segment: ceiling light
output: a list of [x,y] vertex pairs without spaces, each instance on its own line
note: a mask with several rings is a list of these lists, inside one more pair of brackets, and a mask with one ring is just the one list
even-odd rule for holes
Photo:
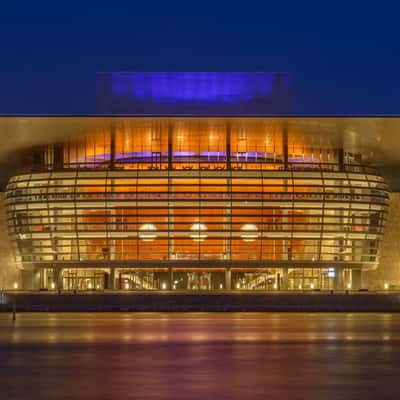
[[240,237],[241,237],[243,241],[247,242],[251,242],[255,241],[258,237],[259,235],[257,226],[253,224],[244,224],[240,229],[242,233],[241,233]]
[[208,235],[204,232],[208,230],[207,229],[206,225],[201,223],[195,223],[191,226],[190,230],[193,232],[190,236],[194,242],[195,241],[200,242],[205,240],[206,239]]
[[146,223],[139,227],[139,237],[142,241],[146,241],[149,242],[154,240],[157,236],[155,232],[157,231],[156,227],[154,224],[148,223]]

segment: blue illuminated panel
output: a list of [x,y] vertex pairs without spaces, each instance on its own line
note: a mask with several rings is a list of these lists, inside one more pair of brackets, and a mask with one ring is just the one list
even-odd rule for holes
[[97,109],[100,114],[155,115],[202,115],[206,116],[227,115],[278,115],[287,114],[290,110],[290,77],[287,73],[245,72],[116,72],[114,73],[101,73],[97,75]]

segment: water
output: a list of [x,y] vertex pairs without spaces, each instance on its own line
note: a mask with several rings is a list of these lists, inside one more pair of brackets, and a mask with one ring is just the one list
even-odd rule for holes
[[231,313],[223,314],[201,313],[113,313],[19,314],[14,324],[9,313],[0,316],[0,399],[232,399],[400,399],[400,314],[348,314],[268,313]]

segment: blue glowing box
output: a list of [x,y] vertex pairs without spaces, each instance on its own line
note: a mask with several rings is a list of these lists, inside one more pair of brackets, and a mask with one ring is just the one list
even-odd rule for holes
[[254,72],[111,72],[97,74],[97,110],[99,114],[114,115],[138,115],[142,116],[151,115],[169,116],[180,115],[207,116],[251,116],[284,115],[290,112],[290,76],[286,73]]

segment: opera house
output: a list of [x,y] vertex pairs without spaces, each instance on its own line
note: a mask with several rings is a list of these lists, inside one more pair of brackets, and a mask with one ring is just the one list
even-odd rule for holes
[[390,135],[399,123],[395,118],[297,117],[288,115],[288,83],[286,74],[194,73],[105,74],[99,80],[98,108],[101,116],[29,116],[0,118],[0,131],[10,139],[5,149],[13,171],[5,190],[6,221],[15,264],[19,272],[19,287],[24,289],[71,290],[307,290],[358,289],[366,285],[363,276],[379,268],[389,204],[388,187],[380,169],[393,154]]

